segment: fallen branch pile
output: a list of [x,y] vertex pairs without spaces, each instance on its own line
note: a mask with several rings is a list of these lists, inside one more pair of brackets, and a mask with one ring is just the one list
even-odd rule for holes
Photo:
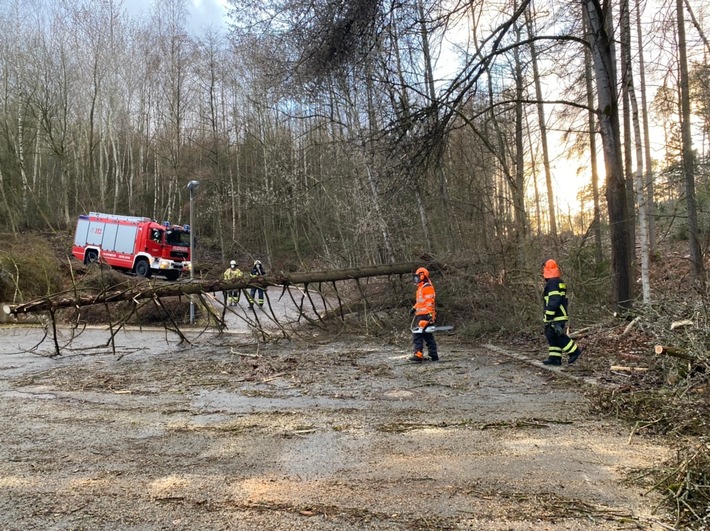
[[[418,266],[413,263],[401,263],[328,271],[269,275],[254,278],[246,277],[233,281],[209,280],[189,280],[177,282],[130,277],[102,267],[95,267],[73,284],[70,290],[25,303],[4,305],[3,312],[12,317],[35,315],[45,324],[46,336],[53,337],[55,354],[60,356],[63,346],[58,343],[57,322],[61,314],[63,322],[73,322],[73,338],[86,323],[86,307],[96,307],[102,315],[111,332],[107,345],[115,349],[114,338],[122,328],[152,308],[154,316],[152,322],[179,336],[181,342],[190,342],[180,329],[188,322],[182,309],[190,306],[190,311],[199,314],[196,323],[222,331],[226,328],[227,305],[225,292],[240,291],[246,294],[249,289],[275,287],[279,297],[294,309],[284,314],[275,312],[272,306],[273,295],[266,295],[263,312],[252,311],[250,316],[238,315],[239,319],[266,341],[272,336],[264,328],[264,320],[283,337],[289,337],[286,326],[303,322],[326,328],[325,317],[343,319],[350,310],[351,301],[359,301],[367,308],[372,308],[361,280],[373,277],[385,277],[409,274]],[[221,292],[222,299],[214,296]]]
[[632,321],[635,332],[630,330],[631,325],[625,325],[622,333],[620,325],[611,330],[604,328],[604,352],[615,352],[625,363],[609,365],[609,381],[615,383],[609,387],[592,391],[597,411],[609,413],[630,422],[635,426],[629,439],[638,434],[649,433],[673,437],[678,441],[677,457],[655,472],[656,482],[653,488],[663,495],[667,507],[675,512],[676,528],[693,528],[710,523],[710,449],[705,438],[710,431],[710,359],[707,348],[710,343],[710,331],[704,317],[703,304],[692,308],[687,300],[664,300],[656,305],[666,313],[670,307],[676,311],[675,315],[662,314],[650,307]]

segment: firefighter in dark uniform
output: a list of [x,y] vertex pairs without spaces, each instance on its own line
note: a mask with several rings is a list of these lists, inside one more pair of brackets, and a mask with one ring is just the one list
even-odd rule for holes
[[424,331],[428,325],[435,325],[436,313],[435,301],[436,297],[435,289],[430,279],[428,269],[421,267],[415,271],[414,281],[417,285],[416,298],[415,305],[410,309],[410,314],[414,316],[414,328],[422,331],[413,332],[413,338],[414,354],[407,359],[414,362],[422,362],[424,359],[423,352],[425,342],[426,344],[430,361],[439,361],[437,345],[433,333]]
[[543,264],[543,276],[545,280],[545,285],[543,293],[544,311],[545,335],[549,345],[548,352],[548,357],[542,364],[558,366],[562,364],[563,353],[567,355],[569,364],[575,363],[583,351],[565,332],[569,320],[568,307],[568,300],[566,294],[567,289],[566,284],[562,281],[559,268],[555,260],[549,259]]
[[[257,296],[256,301],[259,307],[263,307],[264,303],[264,299],[265,289],[256,287],[252,287],[250,291],[249,298],[249,307],[252,308],[255,301],[255,295]],[[255,260],[253,267],[250,272],[250,278],[262,277],[266,274],[265,270],[260,260]]]

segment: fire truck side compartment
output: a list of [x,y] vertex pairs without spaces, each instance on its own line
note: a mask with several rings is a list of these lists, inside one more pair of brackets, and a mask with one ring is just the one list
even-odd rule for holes
[[115,251],[119,253],[130,254],[134,252],[134,248],[138,227],[133,226],[119,225],[115,243]]
[[87,239],[88,231],[90,223],[87,219],[82,219],[80,218],[77,224],[77,229],[75,235],[74,245],[79,246],[85,246]]

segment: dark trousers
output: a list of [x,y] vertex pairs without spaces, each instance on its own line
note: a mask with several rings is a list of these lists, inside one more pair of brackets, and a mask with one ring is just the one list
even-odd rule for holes
[[250,305],[254,304],[255,299],[255,295],[257,295],[256,302],[260,305],[258,306],[263,306],[264,302],[264,290],[259,288],[251,288],[250,292],[249,301]]
[[428,353],[431,358],[435,358],[438,357],[438,353],[437,346],[433,333],[427,333],[424,332],[420,333],[413,333],[413,341],[415,354],[417,352],[423,352],[425,342],[428,350]]

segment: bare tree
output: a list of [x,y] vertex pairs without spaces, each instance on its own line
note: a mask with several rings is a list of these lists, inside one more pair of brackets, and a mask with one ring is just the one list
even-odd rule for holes
[[[537,46],[534,40],[531,40],[530,46],[531,56],[531,63],[533,70],[533,77],[535,85],[535,93],[537,102],[537,108],[538,124],[540,132],[540,138],[542,150],[542,157],[545,179],[547,196],[549,227],[550,232],[554,239],[557,237],[557,225],[555,209],[554,190],[553,192],[546,119],[544,104],[544,97],[542,91]],[[526,10],[525,15],[528,32],[531,37],[536,34],[534,26],[534,22],[529,10]]]
[[703,280],[702,274],[704,270],[700,246],[695,188],[695,177],[694,160],[692,144],[689,79],[687,57],[684,10],[683,0],[676,0],[677,25],[678,37],[678,50],[681,115],[680,120],[682,135],[682,155],[688,222],[690,253],[693,280],[697,282]]
[[[631,66],[631,38],[630,5],[628,0],[623,0],[622,5],[622,62],[624,73],[623,81],[625,106],[628,105],[628,109],[625,113],[625,122],[630,121],[624,129],[630,131],[632,127],[635,151],[636,171],[627,166],[631,160],[632,147],[629,143],[626,147],[627,171],[631,170],[629,175],[633,177],[631,190],[635,193],[638,210],[641,262],[642,301],[647,304],[650,302],[650,271],[647,217],[643,167],[643,155],[638,103],[636,97],[633,73]],[[630,225],[630,233],[635,234],[634,225]],[[631,213],[635,212],[633,200],[631,201]],[[631,238],[632,243],[636,238]]]
[[654,191],[652,160],[651,152],[650,131],[648,113],[649,115],[649,108],[647,100],[647,89],[645,76],[646,70],[644,54],[645,48],[643,42],[643,32],[641,26],[642,10],[640,0],[636,0],[635,4],[636,8],[636,24],[638,55],[640,88],[641,96],[641,112],[643,133],[644,161],[645,176],[644,177],[644,186],[645,190],[644,195],[646,199],[646,211],[648,222],[648,237],[649,253],[653,253],[656,246],[655,212]]
[[592,52],[597,91],[600,127],[606,170],[606,195],[611,231],[612,263],[612,286],[615,303],[622,308],[631,307],[633,296],[633,283],[631,271],[631,258],[629,250],[628,218],[622,149],[620,135],[615,58],[612,50],[610,37],[607,32],[608,19],[611,15],[610,5],[606,1],[603,5],[597,0],[582,0],[582,5],[589,24],[589,40]]
[[[528,233],[528,222],[525,204],[525,173],[525,152],[523,139],[525,122],[524,117],[524,73],[521,56],[521,46],[515,46],[513,54],[514,58],[515,100],[515,177],[511,184],[511,188],[513,192],[513,199],[519,262],[522,265],[526,264],[525,251],[525,246]],[[515,40],[519,44],[522,39],[522,27],[517,21],[514,25]]]
[[[585,46],[584,63],[587,105],[588,106],[587,119],[589,143],[591,181],[593,205],[593,220],[595,240],[595,261],[598,266],[603,260],[601,221],[601,213],[599,193],[599,174],[597,156],[598,149],[597,146],[597,119],[594,110],[594,93],[591,50]],[[583,27],[587,32],[588,24],[588,18],[583,16]]]

